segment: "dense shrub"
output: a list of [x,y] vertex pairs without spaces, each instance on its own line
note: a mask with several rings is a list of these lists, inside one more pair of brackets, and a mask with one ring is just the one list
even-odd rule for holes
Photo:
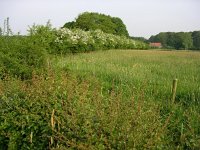
[[46,53],[43,47],[40,46],[33,42],[33,41],[32,37],[14,36],[4,36],[0,38],[0,78],[4,78],[8,74],[12,76],[18,77],[22,79],[30,79],[34,70],[37,72],[37,70],[43,68],[41,67],[45,67],[46,61]]
[[30,36],[35,45],[37,45],[45,49],[46,49],[47,52],[51,53],[54,49],[54,44],[56,37],[56,32],[57,32],[55,28],[53,28],[49,20],[46,25],[35,25],[35,24],[30,27],[29,26],[28,32],[29,32],[28,36]]
[[48,78],[45,79],[41,76],[34,76],[30,83],[26,82],[14,79],[14,80],[8,78],[7,81],[0,81],[0,149],[35,149],[59,148],[64,149],[72,148],[77,149],[122,149],[141,148],[158,146],[163,143],[157,139],[157,135],[162,136],[164,132],[162,133],[157,133],[163,128],[159,118],[159,113],[157,110],[157,105],[152,103],[146,103],[142,105],[133,99],[127,100],[123,100],[121,92],[113,88],[107,96],[101,94],[101,85],[94,79],[89,80],[63,74],[59,76],[55,76],[55,74],[49,74]]
[[146,44],[142,42],[133,40],[123,36],[118,36],[111,34],[105,33],[100,30],[90,31],[84,31],[80,29],[71,29],[63,28],[58,30],[57,31],[57,37],[55,41],[56,53],[61,53],[74,52],[72,53],[80,52],[84,52],[97,50],[114,49],[146,49],[148,48],[147,44]]
[[43,47],[50,53],[57,54],[66,53],[70,53],[85,52],[98,50],[117,49],[147,49],[148,47],[149,46],[145,43],[140,41],[133,40],[124,36],[119,36],[112,34],[104,33],[103,31],[99,30],[85,31],[81,29],[74,29],[62,28],[58,29],[52,28],[51,24],[49,22],[45,25],[47,26],[39,25],[33,25],[29,30],[30,36],[34,37],[34,42]]
[[85,79],[84,78],[65,74],[59,72],[59,76],[51,72],[46,76],[34,76],[30,82],[9,78],[5,81],[0,81],[0,149],[10,149],[15,150],[22,149],[49,149],[53,148],[68,149],[133,149],[199,149],[199,113],[191,109],[185,110],[178,103],[173,106],[161,105],[149,99],[145,101],[143,91],[139,91],[139,95],[130,95],[130,99],[124,98],[123,93],[119,87],[113,86],[108,92],[102,91],[102,86],[95,78]]

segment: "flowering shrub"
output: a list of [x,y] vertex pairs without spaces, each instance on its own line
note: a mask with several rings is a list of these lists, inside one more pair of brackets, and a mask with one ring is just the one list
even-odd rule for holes
[[128,38],[124,36],[118,36],[111,34],[105,33],[100,30],[90,31],[84,31],[80,29],[74,29],[62,28],[58,30],[57,29],[56,35],[55,46],[57,50],[57,52],[62,53],[72,52],[73,53],[80,52],[84,52],[96,50],[117,49],[147,49],[147,45],[145,43],[138,41],[133,40]]
[[94,42],[93,38],[89,32],[86,32],[80,29],[72,30],[66,28],[62,28],[57,31],[57,37],[55,41],[56,48],[57,48],[59,52],[77,52],[81,51],[83,52],[92,49],[89,49],[89,45],[93,46]]
[[97,50],[118,49],[146,49],[149,47],[145,43],[128,38],[124,36],[120,36],[112,34],[106,33],[98,29],[98,30],[85,31],[81,29],[74,29],[62,28],[58,29],[52,28],[52,26],[49,21],[46,25],[47,26],[39,25],[33,25],[33,26],[29,28],[29,34],[37,45],[39,45],[48,51],[46,52],[58,54],[61,53],[70,53],[85,52]]

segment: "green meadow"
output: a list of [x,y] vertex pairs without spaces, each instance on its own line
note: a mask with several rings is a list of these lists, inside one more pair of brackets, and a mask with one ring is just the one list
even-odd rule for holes
[[[193,51],[138,50],[110,50],[108,51],[100,51],[82,54],[54,57],[52,60],[53,68],[59,70],[66,70],[74,74],[80,78],[87,78],[91,85],[99,87],[95,94],[86,98],[90,100],[92,96],[100,94],[103,98],[99,103],[100,109],[94,111],[97,113],[104,114],[101,119],[108,120],[101,123],[102,128],[110,125],[109,136],[113,136],[118,139],[113,140],[108,147],[104,143],[102,149],[106,148],[123,149],[130,149],[134,148],[139,149],[196,149],[200,148],[200,113],[199,109],[200,103],[200,53]],[[178,79],[175,101],[172,100],[172,84],[174,79]],[[93,83],[93,78],[96,81]],[[107,142],[108,139],[103,139]],[[115,118],[111,115],[114,114]]]
[[[33,72],[31,78],[24,80],[20,78],[4,75],[0,83],[0,149],[8,149],[12,150],[23,149],[68,149],[93,150],[116,149],[120,150],[125,149],[200,149],[200,53],[193,51],[138,50],[108,50],[95,52],[61,55],[47,54],[47,64],[44,71],[38,72]],[[178,79],[176,92],[172,93],[172,84],[174,79]],[[171,99],[173,93],[175,94],[175,99]]]
[[73,55],[62,57],[58,57],[54,62],[56,68],[68,69],[80,75],[91,76],[96,78],[106,86],[111,88],[113,86],[122,88],[124,94],[136,91],[145,90],[145,94],[149,96],[156,101],[160,101],[165,102],[169,100],[171,95],[171,88],[173,79],[178,79],[177,101],[183,101],[189,103],[193,102],[199,98],[200,86],[200,52],[182,51],[169,51],[147,50],[110,50],[108,51],[100,51],[96,52]]

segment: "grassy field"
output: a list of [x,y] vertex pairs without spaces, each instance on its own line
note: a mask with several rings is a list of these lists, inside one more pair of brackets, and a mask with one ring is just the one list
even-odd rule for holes
[[[146,132],[153,131],[156,124],[156,128],[161,128],[155,133],[154,142],[150,141],[143,145],[140,143],[138,148],[152,148],[161,149],[165,148],[176,149],[196,149],[200,148],[200,99],[200,52],[182,51],[175,51],[139,50],[112,50],[108,51],[100,51],[91,53],[72,55],[60,58],[57,58],[53,61],[56,68],[60,68],[68,70],[80,76],[90,78],[97,78],[102,87],[100,92],[108,95],[114,91],[120,92],[122,104],[132,99],[136,102],[136,106],[140,109],[141,102],[143,107],[143,113],[147,115],[147,118],[143,118],[144,120],[140,122],[143,127],[147,125],[147,128],[142,128],[143,131],[139,131],[143,137]],[[173,79],[178,79],[178,83],[176,96],[174,104],[172,102],[172,83]],[[153,124],[149,123],[156,118],[160,121],[156,122],[156,120]],[[148,117],[153,118],[153,120],[147,120]],[[162,141],[160,145],[158,141]]]
[[[189,51],[168,51],[146,50],[111,50],[107,51],[100,51],[88,53],[63,56],[50,56],[48,66],[45,73],[37,75],[35,73],[30,80],[21,80],[7,76],[4,81],[0,79],[0,149],[67,149],[94,150],[115,149],[119,150],[126,149],[176,149],[180,150],[189,149],[200,149],[200,60],[200,53]],[[174,104],[172,102],[172,80],[178,78],[178,83],[176,96]]]
[[145,94],[156,100],[167,101],[170,97],[172,83],[173,79],[177,78],[178,80],[177,101],[183,101],[189,103],[192,101],[195,101],[199,99],[200,87],[200,52],[178,51],[149,51],[133,50],[135,51],[127,50],[111,50],[109,51],[103,51],[85,54],[71,55],[58,60],[56,64],[56,67],[66,68],[81,75],[89,75],[97,77],[105,86],[111,86],[114,84],[123,88],[125,93],[136,92],[141,89],[145,90]]

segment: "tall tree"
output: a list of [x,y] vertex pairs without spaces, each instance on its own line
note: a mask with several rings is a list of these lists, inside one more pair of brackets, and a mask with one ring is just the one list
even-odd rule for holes
[[179,33],[171,32],[162,32],[154,36],[151,36],[149,40],[151,42],[161,42],[164,48],[168,48],[183,49],[191,49],[193,47],[193,43],[192,34],[188,32],[177,32]]
[[148,40],[146,38],[142,37],[130,37],[131,39],[141,41],[147,43],[148,43]]
[[75,28],[75,22],[73,21],[71,22],[67,22],[64,26],[65,28],[69,28],[70,29]]
[[162,32],[160,33],[159,33],[157,37],[159,39],[157,40],[161,42],[163,47],[167,47],[167,34],[163,32]]
[[167,39],[167,34],[163,32],[160,33],[154,36],[152,36],[149,38],[149,42],[158,42],[162,43],[162,46],[166,48],[167,47],[167,43],[168,37]]
[[195,31],[193,32],[192,32],[193,46],[194,49],[199,50],[200,50],[200,31]]
[[191,33],[179,32],[180,33],[176,33],[175,36],[176,37],[175,40],[176,38],[175,44],[175,48],[178,49],[187,49],[192,48],[193,44]]
[[167,48],[175,48],[176,40],[176,35],[175,37],[176,33],[174,32],[168,32],[166,33],[167,35]]
[[129,36],[128,32],[125,25],[121,19],[117,17],[112,17],[114,18],[111,18],[113,23],[115,24],[115,33],[116,35],[120,35]]
[[90,30],[94,30],[99,29],[106,33],[109,33],[117,35],[125,36],[129,36],[128,32],[125,25],[121,19],[116,17],[110,17],[112,16],[96,13],[92,13],[87,12],[80,14],[76,20],[71,22],[67,22],[64,26],[64,27],[69,28],[79,28],[86,31]]

